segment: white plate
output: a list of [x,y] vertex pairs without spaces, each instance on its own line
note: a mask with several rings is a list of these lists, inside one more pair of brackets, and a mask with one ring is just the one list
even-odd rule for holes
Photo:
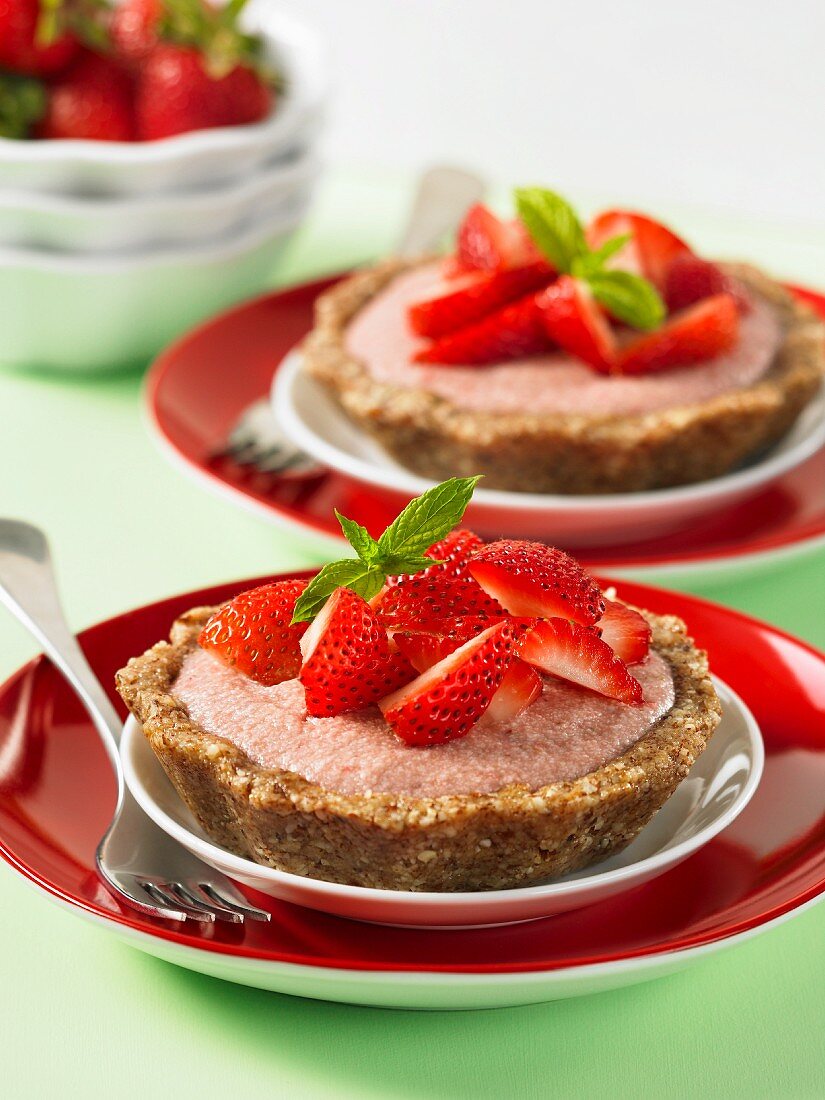
[[146,194],[214,186],[221,181],[246,179],[258,166],[280,156],[286,157],[310,145],[318,130],[326,92],[326,63],[317,37],[308,27],[260,2],[247,11],[246,27],[264,35],[268,57],[284,75],[287,88],[271,117],[257,124],[201,130],[157,141],[128,143],[71,140],[63,141],[38,140],[24,141],[0,138],[0,180],[3,186],[49,192],[53,194],[108,195]]
[[759,784],[764,762],[764,751],[758,726],[744,702],[725,683],[715,681],[725,714],[708,747],[673,796],[628,848],[598,865],[542,885],[506,890],[465,893],[422,893],[363,888],[331,883],[274,870],[235,855],[213,844],[201,830],[173,788],[134,719],[127,720],[120,748],[128,787],[147,814],[156,824],[203,860],[247,886],[273,897],[339,916],[402,927],[468,928],[515,923],[551,916],[601,901],[656,877],[691,855],[729,825],[743,811]]
[[[755,493],[806,460],[825,444],[825,392],[823,388],[781,442],[758,461],[728,475],[692,485],[635,493],[596,495],[561,495],[520,493],[477,487],[473,497],[474,525],[481,534],[498,537],[501,533],[584,547],[633,543],[689,527],[698,517],[725,508]],[[274,377],[271,396],[274,413],[283,432],[299,447],[322,464],[364,483],[417,496],[435,483],[405,470],[341,411],[323,385],[303,371],[301,354],[295,350],[284,360]]]

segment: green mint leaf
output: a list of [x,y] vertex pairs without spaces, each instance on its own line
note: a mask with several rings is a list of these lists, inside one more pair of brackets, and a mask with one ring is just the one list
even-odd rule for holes
[[609,259],[618,253],[632,238],[632,234],[620,234],[608,240],[598,249],[576,258],[573,263],[572,273],[583,278],[587,278],[589,274],[600,271]]
[[523,188],[515,190],[515,199],[518,215],[526,226],[536,245],[560,273],[569,273],[575,258],[588,252],[582,225],[574,210],[563,198],[551,191],[539,188]]
[[368,601],[380,592],[388,576],[415,573],[438,562],[423,553],[450,532],[461,520],[479,477],[450,479],[412,500],[376,543],[363,526],[335,511],[343,532],[359,557],[344,559],[325,565],[310,582],[296,602],[292,624],[314,619],[336,587],[347,587]]
[[592,272],[585,277],[594,296],[616,320],[641,330],[656,329],[665,318],[665,306],[656,289],[646,280],[630,272],[618,270]]
[[335,508],[335,514],[340,524],[343,533],[355,551],[361,561],[371,565],[378,559],[378,544],[364,527],[355,521],[349,519],[341,514]]
[[385,575],[382,569],[365,563],[359,559],[344,559],[325,565],[310,582],[296,602],[292,619],[293,624],[313,619],[322,608],[331,594],[339,587],[348,587],[367,601],[379,592],[385,581]]
[[433,565],[440,563],[440,559],[433,559],[425,556],[415,557],[397,557],[391,555],[381,560],[381,567],[388,576],[416,573]]
[[381,563],[391,558],[402,560],[421,558],[429,547],[443,538],[460,522],[479,477],[452,478],[428,490],[418,498],[414,498],[379,538],[378,546]]

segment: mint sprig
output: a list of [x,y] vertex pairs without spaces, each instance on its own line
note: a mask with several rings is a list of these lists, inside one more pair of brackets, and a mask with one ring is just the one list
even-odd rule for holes
[[561,196],[547,189],[534,187],[517,189],[514,194],[517,212],[539,249],[548,257],[559,273],[569,273],[574,259],[587,251],[584,229],[575,211]]
[[583,227],[574,209],[561,196],[547,189],[532,187],[515,190],[515,202],[518,214],[539,250],[546,256],[560,274],[568,274],[587,283],[593,295],[616,320],[642,330],[655,329],[664,319],[666,310],[658,291],[648,280],[630,272],[607,267],[607,262],[629,242],[630,235],[622,234],[612,238],[595,250],[589,249]]
[[307,586],[296,603],[292,620],[293,624],[313,619],[337,587],[348,587],[367,601],[378,593],[389,576],[413,573],[434,564],[434,560],[425,556],[425,551],[445,537],[461,520],[479,477],[452,478],[434,487],[410,502],[376,541],[362,525],[336,512],[342,530],[357,556],[340,560],[324,566]]
[[594,271],[585,277],[594,296],[615,319],[640,330],[651,330],[656,328],[664,321],[665,309],[663,301],[653,285],[643,278],[630,272],[616,269]]

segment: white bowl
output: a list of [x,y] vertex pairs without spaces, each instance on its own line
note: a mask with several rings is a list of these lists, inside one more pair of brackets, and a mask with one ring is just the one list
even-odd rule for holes
[[262,290],[271,279],[277,259],[306,212],[307,199],[303,197],[287,209],[249,221],[244,227],[207,243],[185,247],[100,256],[64,255],[0,247],[0,365],[39,369],[89,372],[144,363],[168,342],[209,315]]
[[[808,406],[790,431],[767,455],[741,469],[718,478],[686,486],[631,493],[596,495],[553,495],[484,489],[483,481],[474,493],[468,520],[479,533],[497,537],[504,533],[581,547],[635,542],[689,527],[697,518],[728,507],[759,490],[800,464],[825,445],[825,388]],[[326,389],[304,371],[300,353],[292,352],[276,371],[272,388],[272,409],[282,430],[295,444],[321,464],[337,470],[358,481],[413,497],[435,484],[403,468],[341,411]]]
[[177,192],[155,196],[79,197],[0,189],[0,247],[7,246],[84,253],[124,249],[157,248],[217,239],[247,222],[250,218],[271,215],[310,193],[319,172],[319,161],[313,153],[304,153],[290,160],[260,166],[250,177],[218,188],[191,193]]
[[628,848],[600,864],[541,885],[507,890],[460,893],[411,892],[353,887],[286,873],[241,858],[215,845],[203,833],[172,786],[134,719],[127,720],[120,747],[127,785],[142,808],[157,825],[198,857],[241,883],[270,896],[331,914],[376,923],[409,927],[481,927],[514,923],[555,915],[607,899],[662,874],[709,842],[741,813],[756,790],[764,765],[764,747],[755,719],[740,697],[722,682],[714,680],[723,708],[722,720],[708,747],[676,792]]
[[20,141],[0,138],[0,180],[4,187],[44,191],[54,194],[128,195],[210,187],[222,182],[245,179],[261,165],[279,156],[287,157],[310,145],[319,127],[326,86],[325,63],[316,35],[302,24],[263,5],[249,14],[248,28],[264,33],[269,57],[285,76],[287,87],[271,117],[257,124],[202,130],[153,142],[129,143],[42,140]]

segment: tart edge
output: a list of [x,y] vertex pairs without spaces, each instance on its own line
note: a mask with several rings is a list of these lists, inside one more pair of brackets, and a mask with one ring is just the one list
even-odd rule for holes
[[634,416],[545,415],[485,413],[464,409],[436,394],[375,381],[364,364],[346,349],[345,330],[353,315],[397,275],[434,258],[429,256],[411,260],[392,259],[346,279],[317,299],[315,327],[301,346],[306,370],[326,387],[346,415],[358,423],[407,469],[434,480],[483,472],[487,488],[564,494],[630,492],[695,483],[727,473],[749,457],[778,441],[790,428],[825,377],[825,327],[815,312],[759,270],[743,263],[722,266],[778,310],[785,335],[768,372],[753,385],[722,394],[706,402],[674,407]]
[[489,890],[527,885],[580,868],[608,857],[631,842],[686,776],[718,724],[722,710],[708,673],[707,654],[695,648],[679,618],[645,613],[653,629],[652,645],[672,668],[676,700],[668,713],[624,754],[588,775],[532,791],[518,785],[487,794],[424,798],[383,794],[345,795],[314,784],[294,772],[261,768],[232,744],[202,729],[174,696],[174,683],[185,657],[214,608],[195,608],[174,622],[168,642],[160,642],[117,673],[117,689],[137,720],[168,776],[204,831],[219,845],[240,856],[291,873],[349,885],[417,891]]

